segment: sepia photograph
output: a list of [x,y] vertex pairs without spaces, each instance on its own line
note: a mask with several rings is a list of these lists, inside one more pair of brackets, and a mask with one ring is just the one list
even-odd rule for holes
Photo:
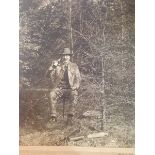
[[[54,147],[59,146],[60,150],[66,147],[85,148],[97,149],[97,148],[109,150],[113,148],[122,148],[131,149],[130,153],[125,152],[120,155],[133,155],[135,146],[135,0],[19,0],[19,144],[21,149],[32,146],[36,146],[44,148],[49,146]],[[117,151],[114,155],[119,155]]]

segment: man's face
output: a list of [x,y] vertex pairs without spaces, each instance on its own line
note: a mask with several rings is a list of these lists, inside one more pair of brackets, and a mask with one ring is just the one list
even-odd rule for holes
[[70,55],[62,55],[62,58],[63,62],[67,62],[66,63],[70,61]]

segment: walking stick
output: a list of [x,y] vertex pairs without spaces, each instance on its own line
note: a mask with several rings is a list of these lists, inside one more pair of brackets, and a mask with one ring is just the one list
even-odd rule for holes
[[64,96],[63,101],[63,117],[64,119],[65,111],[65,104],[66,98]]

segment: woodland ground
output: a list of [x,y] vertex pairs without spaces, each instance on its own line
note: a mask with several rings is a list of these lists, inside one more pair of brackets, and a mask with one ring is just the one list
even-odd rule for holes
[[[77,106],[77,111],[83,108],[82,112],[78,111],[73,121],[73,125],[69,126],[66,126],[66,117],[62,118],[62,105],[59,105],[59,114],[58,121],[51,124],[50,130],[45,127],[49,118],[42,117],[35,112],[38,108],[32,107],[36,110],[32,110],[27,113],[28,117],[25,119],[24,123],[20,123],[20,145],[28,146],[39,145],[48,145],[54,146],[58,145],[59,146],[63,145],[80,146],[104,147],[134,147],[134,109],[133,104],[125,104],[123,103],[118,106],[111,105],[107,106],[106,123],[103,130],[101,130],[101,126],[100,111],[95,111],[100,114],[98,115],[93,114],[95,109],[89,111],[92,115],[90,116],[83,117],[83,112],[87,112],[88,108],[87,109],[79,104]],[[109,134],[103,137],[97,138],[87,138],[86,136],[89,134],[97,133],[100,132],[105,132]],[[69,140],[69,138],[77,137],[84,136],[83,140],[73,141]],[[43,107],[41,111],[44,111]],[[23,115],[25,114],[23,111]]]

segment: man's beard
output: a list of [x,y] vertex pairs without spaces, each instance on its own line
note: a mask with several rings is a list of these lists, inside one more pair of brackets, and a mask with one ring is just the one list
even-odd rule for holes
[[71,60],[65,60],[62,62],[67,63]]

